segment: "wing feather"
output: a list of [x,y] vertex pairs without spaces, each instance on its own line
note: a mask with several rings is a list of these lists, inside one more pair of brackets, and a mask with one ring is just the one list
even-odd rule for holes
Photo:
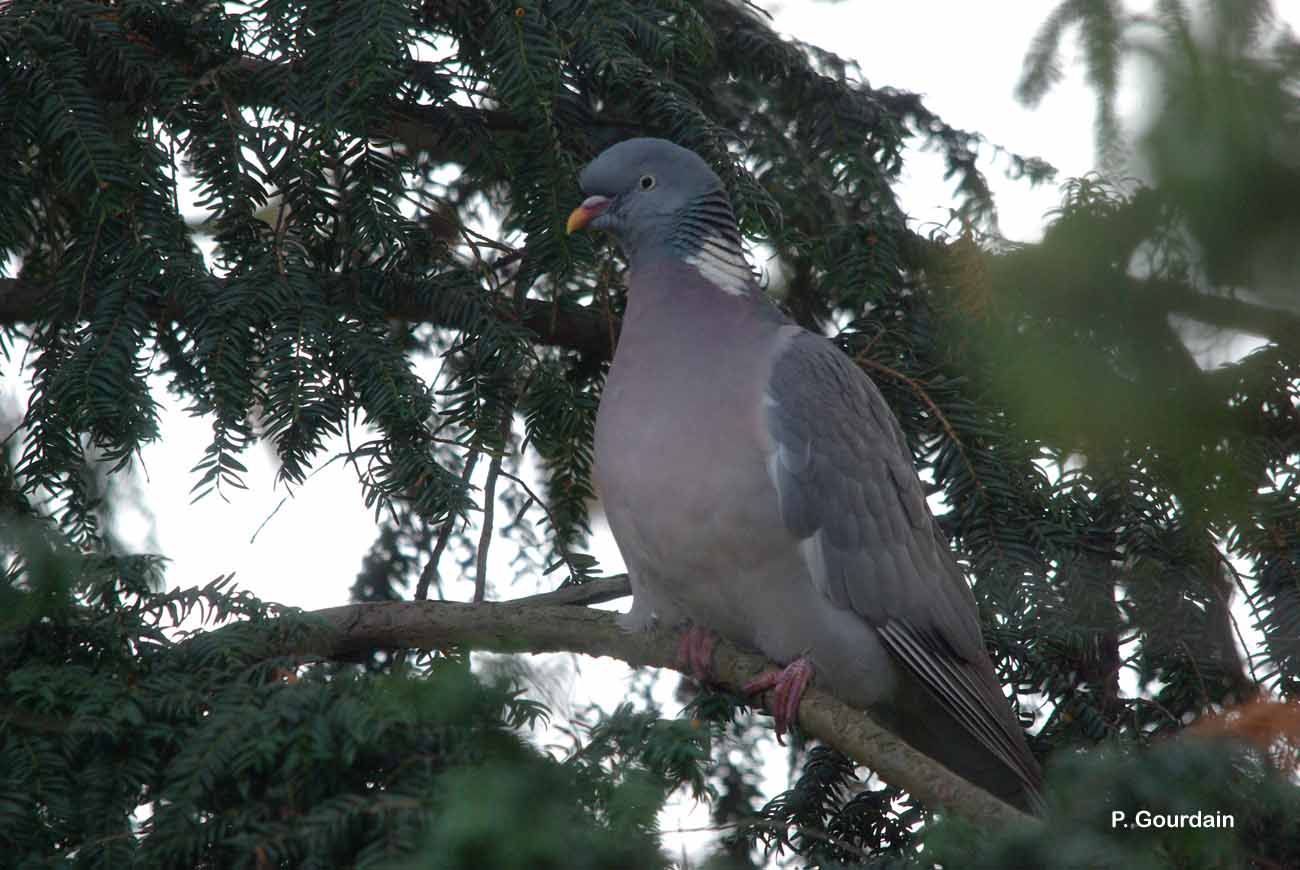
[[958,723],[1028,784],[1038,783],[1037,766],[998,685],[982,643],[973,596],[927,506],[904,435],[882,396],[868,377],[825,339],[791,327],[774,362],[765,404],[772,454],[768,463],[786,528],[801,541],[801,552],[815,586],[837,606],[854,611],[876,628],[890,653],[940,701]]

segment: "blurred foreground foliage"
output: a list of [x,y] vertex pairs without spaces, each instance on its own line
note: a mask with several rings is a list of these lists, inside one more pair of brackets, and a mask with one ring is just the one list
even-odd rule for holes
[[[735,0],[572,0],[432,3],[421,0],[263,0],[246,4],[11,0],[0,12],[0,348],[33,386],[0,454],[0,841],[18,866],[335,867],[648,867],[668,865],[657,826],[665,798],[679,787],[707,797],[718,839],[709,867],[750,868],[776,854],[809,866],[1295,866],[1299,823],[1287,724],[1203,743],[1181,735],[1196,717],[1262,696],[1295,699],[1300,672],[1300,326],[1295,301],[1297,46],[1259,0],[1224,2],[1203,15],[1172,1],[1141,17],[1114,1],[1060,4],[1027,57],[1024,97],[1041,99],[1057,76],[1063,34],[1077,27],[1100,105],[1103,174],[1068,180],[1040,244],[1013,244],[996,236],[996,210],[976,160],[993,146],[933,114],[916,94],[869,84],[853,63],[775,35],[759,10]],[[643,699],[571,729],[573,746],[542,753],[524,732],[546,712],[518,686],[471,671],[464,655],[322,664],[267,657],[265,638],[309,629],[308,617],[254,600],[221,578],[202,590],[164,592],[164,561],[129,551],[114,534],[115,476],[167,435],[160,412],[163,386],[212,431],[194,469],[195,492],[239,499],[248,449],[274,450],[281,484],[297,492],[326,460],[346,460],[381,525],[353,589],[357,600],[468,595],[484,546],[465,522],[491,504],[517,554],[514,580],[581,582],[597,570],[587,553],[592,426],[624,299],[611,252],[561,231],[584,160],[631,134],[668,136],[703,153],[729,185],[748,238],[771,253],[771,291],[801,323],[829,331],[882,387],[945,511],[939,518],[972,578],[991,652],[1045,759],[1057,803],[1041,827],[995,835],[940,819],[821,747],[796,747],[791,788],[765,804],[758,789],[764,730],[729,698],[699,695],[684,719],[665,719]],[[909,141],[939,150],[955,188],[954,225],[925,236],[912,231],[893,193]],[[1156,112],[1138,146],[1145,182],[1118,181],[1117,71],[1136,45],[1149,59]],[[1232,831],[1110,829],[1114,809],[1231,811]],[[1211,369],[1189,350],[1190,323],[1224,343],[1249,332],[1260,347]],[[1032,183],[1053,177],[1043,161],[998,151],[1001,168]],[[1238,601],[1261,639],[1243,659]],[[180,210],[181,193],[197,193],[201,219]]]
[[484,867],[601,868],[666,866],[655,836],[657,815],[667,795],[685,782],[704,783],[708,733],[630,710],[609,717],[585,733],[583,751],[562,762],[538,751],[518,731],[545,719],[546,710],[508,684],[476,678],[464,656],[438,657],[413,673],[367,675],[350,666],[310,663],[266,654],[270,647],[289,648],[315,626],[310,616],[261,602],[222,577],[202,588],[159,593],[161,563],[140,557],[88,557],[32,532],[3,542],[21,550],[21,589],[7,578],[0,621],[0,724],[0,831],[8,866],[162,867]]
[[[1061,759],[1048,778],[1053,810],[1042,824],[987,835],[951,818],[941,821],[926,834],[928,856],[941,865],[979,870],[1002,868],[1089,868],[1093,870],[1200,868],[1295,867],[1300,860],[1300,797],[1291,778],[1279,772],[1262,753],[1229,743],[1186,738],[1162,743],[1144,753],[1140,761],[1125,752],[1106,750]],[[1300,717],[1294,707],[1286,711],[1292,736]]]
[[[1070,28],[1077,28],[1089,80],[1097,91],[1097,129],[1101,162],[1114,170],[1132,164],[1148,182],[1153,194],[1129,216],[1131,254],[1140,253],[1144,261],[1135,265],[1143,272],[1245,294],[1252,300],[1300,314],[1300,159],[1300,116],[1295,103],[1300,80],[1300,41],[1269,0],[1218,0],[1200,3],[1166,0],[1135,12],[1118,0],[1090,3],[1068,1],[1058,4],[1040,31],[1027,58],[1018,94],[1031,105],[1041,99],[1061,77],[1062,38]],[[1139,129],[1127,135],[1116,115],[1119,85],[1124,76],[1136,77],[1141,91]],[[1125,139],[1135,137],[1131,150]]]

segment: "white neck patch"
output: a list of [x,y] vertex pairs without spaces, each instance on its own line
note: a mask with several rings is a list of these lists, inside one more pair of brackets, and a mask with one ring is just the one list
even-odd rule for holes
[[732,250],[729,244],[720,236],[712,236],[705,239],[696,252],[684,259],[686,263],[697,269],[704,278],[729,295],[743,295],[748,291],[753,279],[753,273],[743,254]]

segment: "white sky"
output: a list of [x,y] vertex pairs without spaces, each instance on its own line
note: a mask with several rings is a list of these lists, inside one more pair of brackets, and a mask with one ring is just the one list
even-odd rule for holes
[[[1059,168],[1061,181],[1094,167],[1093,94],[1084,87],[1078,67],[1067,67],[1067,76],[1035,111],[1024,109],[1012,97],[1024,54],[1036,29],[1055,3],[1013,0],[990,4],[946,2],[883,3],[870,0],[837,3],[797,1],[767,4],[777,29],[859,61],[870,84],[920,92],[929,108],[955,126],[982,133],[991,142],[1024,156],[1040,156]],[[143,512],[123,527],[126,536],[171,558],[167,579],[170,586],[202,585],[220,574],[235,572],[239,585],[266,599],[310,609],[345,603],[362,558],[375,536],[374,517],[364,506],[352,472],[340,461],[318,472],[287,501],[252,542],[253,534],[283,500],[286,492],[272,488],[275,468],[271,451],[256,447],[240,458],[249,468],[249,492],[235,492],[229,505],[214,496],[190,506],[191,471],[211,436],[209,422],[189,417],[158,387],[166,406],[162,421],[163,441],[144,450],[141,485],[153,518],[153,543],[149,545]],[[573,657],[548,657],[544,693],[558,709],[579,709],[593,698],[610,705],[624,695],[627,669],[617,662],[583,660],[580,675],[566,665]],[[1036,189],[1004,178],[1005,160],[988,165],[983,168],[997,196],[1002,231],[1011,239],[1032,240],[1040,236],[1043,214],[1059,202],[1054,183]],[[899,192],[916,225],[945,221],[952,199],[939,154],[911,152]],[[608,533],[600,523],[591,547],[609,573],[622,569]],[[666,847],[693,853],[716,838],[711,832],[666,837]],[[8,363],[0,401],[25,404],[24,391],[13,378],[17,360]],[[770,752],[768,794],[786,783],[786,756]],[[664,820],[666,829],[707,825],[707,813],[699,810]],[[492,577],[508,577],[507,546],[494,545]],[[665,679],[658,694],[669,716],[678,708],[670,695],[675,679]],[[1278,4],[1287,20],[1300,22],[1300,0]],[[449,584],[449,594],[469,598],[470,581]],[[1066,59],[1078,57],[1074,42],[1067,39]],[[1132,115],[1137,106],[1121,102],[1121,113]],[[502,592],[511,596],[535,590],[517,587]]]
[[[1042,156],[1058,169],[1062,180],[1093,168],[1093,98],[1076,70],[1068,69],[1066,77],[1035,111],[1017,104],[1013,95],[1025,52],[1043,18],[1054,4],[1038,0],[1006,0],[993,4],[946,2],[881,3],[868,0],[838,3],[797,1],[764,5],[773,14],[776,30],[858,61],[867,80],[875,87],[889,86],[922,94],[928,108],[957,128],[982,133],[989,142],[1024,156]],[[984,160],[984,171],[996,194],[1002,232],[1011,239],[1024,241],[1039,238],[1043,214],[1059,202],[1054,183],[1031,189],[1026,182],[1010,182],[1002,175],[1007,162]],[[952,204],[951,183],[944,180],[941,154],[913,151],[908,158],[899,190],[905,207],[918,224],[946,221]]]

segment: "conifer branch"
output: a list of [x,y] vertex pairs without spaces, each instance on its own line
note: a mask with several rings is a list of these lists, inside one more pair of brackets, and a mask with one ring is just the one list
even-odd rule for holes
[[[502,312],[503,319],[514,319],[535,334],[539,344],[576,351],[595,363],[612,357],[609,332],[618,333],[618,320],[595,308],[580,306],[561,306],[549,301],[528,299],[523,301],[518,314]],[[0,278],[0,324],[36,323],[50,316],[49,307],[54,289],[46,285],[19,279]],[[411,287],[412,292],[385,304],[384,315],[395,319],[444,325],[433,306]],[[351,274],[332,273],[321,277],[335,299],[341,301],[357,296],[357,279]],[[156,317],[184,320],[185,313],[176,300],[167,299],[151,313]],[[93,296],[93,288],[87,288],[88,299]]]
[[[628,632],[617,626],[613,613],[572,604],[575,590],[585,591],[586,584],[511,602],[469,604],[441,601],[359,603],[315,611],[308,615],[320,618],[320,629],[289,648],[268,649],[269,654],[310,655],[346,660],[378,650],[436,650],[454,647],[502,653],[573,652],[621,659],[631,665],[677,669],[678,636],[672,631]],[[946,808],[971,822],[991,829],[1027,823],[1033,819],[960,777],[901,740],[860,710],[850,707],[815,686],[809,689],[800,707],[799,724],[803,732],[863,764],[891,784],[905,789],[928,806]],[[764,658],[719,641],[713,658],[716,685],[739,695],[743,685],[773,665]],[[626,578],[612,578],[599,582],[594,601],[626,589]]]
[[[1148,302],[1171,313],[1182,314],[1219,328],[1244,331],[1290,345],[1300,333],[1300,315],[1281,309],[1271,308],[1221,296],[1206,294],[1168,282],[1145,281],[1137,292],[1144,294]],[[536,334],[540,344],[574,350],[593,360],[605,360],[611,357],[610,333],[618,334],[619,323],[595,307],[560,306],[548,301],[530,299],[524,301],[518,317],[520,323]],[[0,325],[34,322],[45,317],[51,287],[26,280],[0,278]],[[439,324],[433,309],[414,292],[387,305],[384,313],[394,318]],[[355,279],[348,275],[335,273],[321,278],[341,297],[352,293]],[[170,300],[158,314],[178,318],[183,313]]]

